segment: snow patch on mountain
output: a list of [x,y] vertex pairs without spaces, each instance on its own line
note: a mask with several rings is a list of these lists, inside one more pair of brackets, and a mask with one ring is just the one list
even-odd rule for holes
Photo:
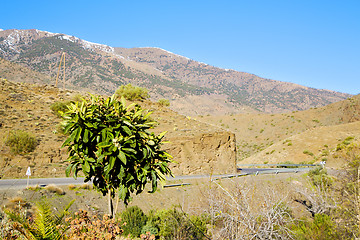
[[165,52],[169,54],[174,55],[178,57],[179,57],[192,61],[192,59],[179,55],[164,49],[157,47],[139,47],[140,49],[143,48],[157,49]]
[[[123,56],[116,54],[114,48],[103,44],[94,43],[89,41],[83,40],[77,37],[59,33],[54,33],[46,31],[36,29],[26,30],[22,30],[12,29],[9,33],[4,39],[0,45],[6,46],[14,52],[19,53],[18,47],[19,43],[29,40],[34,39],[38,39],[44,37],[58,37],[59,39],[66,40],[71,42],[80,44],[84,49],[91,51],[101,51],[107,53],[112,54],[116,57],[123,59],[125,59]],[[0,31],[4,31],[2,28]]]
[[60,39],[67,40],[72,42],[81,44],[84,49],[93,50],[98,50],[103,51],[108,53],[112,53],[114,52],[114,48],[106,45],[90,42],[76,37],[63,34],[62,34],[58,36]]

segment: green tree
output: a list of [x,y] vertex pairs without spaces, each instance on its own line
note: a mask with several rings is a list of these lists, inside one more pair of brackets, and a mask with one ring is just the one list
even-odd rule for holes
[[129,83],[130,84],[120,86],[116,91],[115,94],[118,98],[124,97],[125,99],[133,101],[134,100],[143,100],[149,98],[148,90],[145,88],[134,86],[133,85]]
[[120,102],[113,97],[105,99],[101,97],[92,96],[89,101],[78,102],[70,104],[69,109],[63,116],[65,128],[65,132],[70,134],[62,145],[68,147],[69,156],[68,157],[69,164],[66,170],[66,174],[68,177],[72,171],[75,178],[81,170],[85,176],[85,182],[92,180],[94,187],[104,195],[108,194],[109,198],[109,210],[110,216],[113,216],[113,208],[112,201],[117,191],[126,206],[131,199],[131,193],[139,194],[143,191],[147,182],[151,182],[151,193],[155,192],[158,184],[158,180],[165,181],[165,175],[173,175],[167,164],[171,161],[171,155],[161,149],[165,132],[158,135],[148,131],[157,123],[149,119],[151,112],[144,115],[144,111],[136,104],[131,104],[127,108],[123,97]]

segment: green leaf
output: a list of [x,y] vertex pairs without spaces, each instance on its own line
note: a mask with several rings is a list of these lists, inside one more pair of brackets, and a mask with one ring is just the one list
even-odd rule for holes
[[148,119],[149,117],[152,113],[151,111],[147,113],[143,118],[144,119]]
[[70,164],[66,167],[65,174],[66,172],[66,177],[69,177],[71,172],[72,165]]
[[126,105],[126,101],[124,97],[122,95],[121,99],[121,103],[124,108]]
[[119,190],[119,198],[123,200],[125,200],[127,198],[128,190],[126,187],[122,186],[121,186]]
[[108,147],[112,145],[112,143],[108,142],[101,142],[96,146],[99,148],[104,148]]
[[109,171],[113,169],[114,165],[115,165],[116,159],[114,156],[110,156],[109,161]]
[[82,130],[82,128],[77,128],[75,134],[75,138],[76,142],[78,142],[80,138]]
[[132,133],[130,129],[128,128],[130,127],[128,127],[124,125],[123,124],[122,128],[128,135],[132,135]]
[[163,131],[165,132],[160,133],[158,136],[159,139],[162,139],[167,132],[168,131]]
[[64,142],[61,147],[64,147],[69,145],[70,143],[71,142],[72,142],[71,138],[67,138]]
[[124,152],[120,150],[119,153],[119,155],[118,155],[120,159],[124,164],[125,166],[127,162],[127,160],[126,156]]
[[89,140],[88,136],[89,138],[89,133],[88,129],[85,129],[84,131],[83,140],[86,144]]
[[154,170],[152,170],[151,173],[152,189],[152,190],[148,192],[150,193],[154,193],[157,189],[157,178],[156,174]]
[[90,172],[90,167],[89,162],[85,160],[83,164],[82,165],[82,169],[85,175],[86,174]]
[[137,151],[131,148],[121,148],[122,151],[129,152],[136,154],[137,152]]

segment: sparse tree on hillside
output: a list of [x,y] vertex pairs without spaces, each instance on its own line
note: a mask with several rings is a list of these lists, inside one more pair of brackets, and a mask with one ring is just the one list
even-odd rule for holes
[[109,211],[111,216],[113,216],[112,200],[115,196],[115,193],[118,188],[119,197],[127,205],[131,198],[131,193],[139,194],[143,191],[147,182],[150,181],[152,186],[151,193],[155,192],[157,188],[158,180],[165,180],[165,175],[172,174],[167,164],[171,161],[171,156],[166,152],[161,149],[162,142],[165,132],[157,135],[148,131],[156,122],[151,121],[149,117],[151,113],[144,115],[142,109],[137,104],[132,104],[126,107],[124,97],[121,102],[117,101],[114,95],[110,98],[105,99],[100,97],[92,96],[89,101],[77,102],[70,104],[69,109],[63,116],[64,120],[65,130],[69,135],[63,146],[67,146],[69,154],[68,160],[70,163],[66,170],[67,177],[72,172],[75,179],[81,170],[85,176],[85,182],[92,180],[94,187],[104,195],[108,194],[109,198]]

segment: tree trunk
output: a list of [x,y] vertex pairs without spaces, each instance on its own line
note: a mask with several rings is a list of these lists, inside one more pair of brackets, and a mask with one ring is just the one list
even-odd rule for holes
[[111,194],[111,190],[109,188],[108,193],[108,198],[109,210],[109,214],[110,218],[113,218],[114,212],[112,200]]

